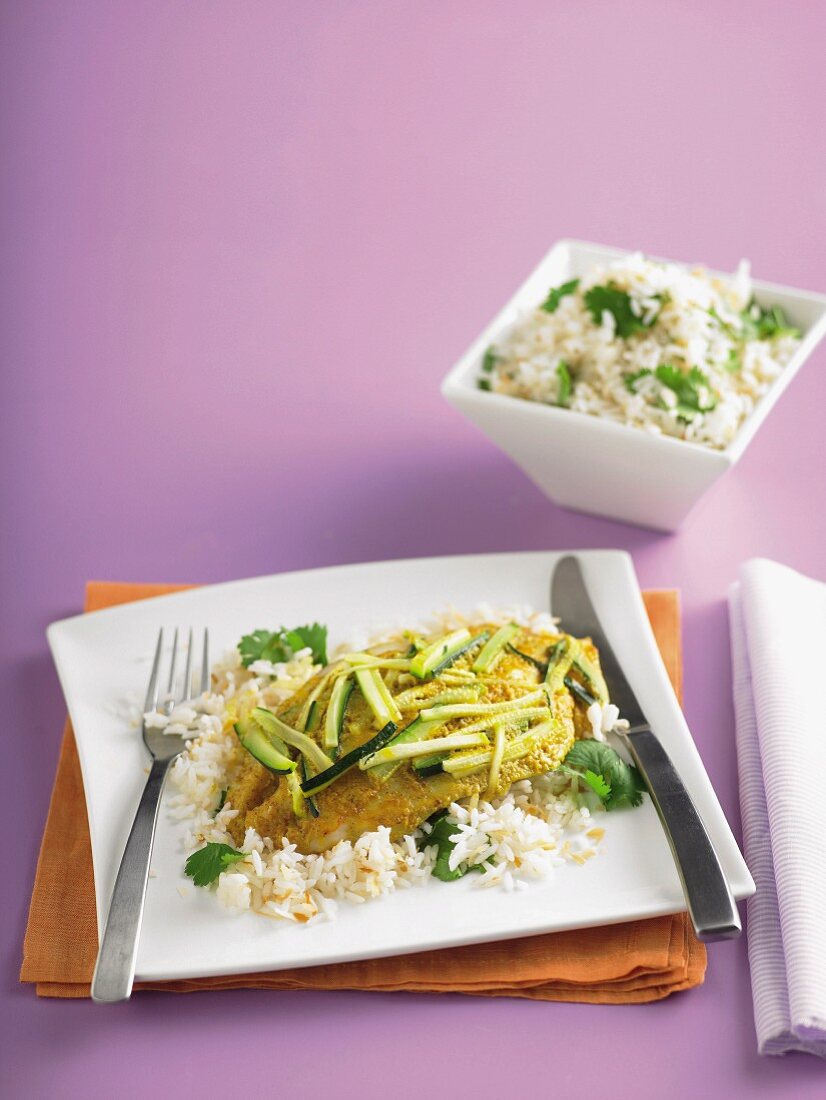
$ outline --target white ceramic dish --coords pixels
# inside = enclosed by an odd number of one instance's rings
[[[148,758],[138,733],[118,711],[118,701],[143,690],[158,626],[209,625],[216,652],[233,647],[240,635],[255,627],[317,619],[328,623],[332,642],[345,636],[354,624],[377,626],[452,603],[470,609],[482,601],[547,606],[550,571],[558,553],[523,553],[437,558],[340,567],[273,576],[196,589],[56,622],[47,631],[76,733],[87,798],[96,884],[98,923],[102,926],[121,854],[144,781]],[[607,834],[597,858],[582,867],[571,865],[515,894],[473,888],[473,876],[447,885],[436,880],[362,906],[341,906],[337,920],[305,926],[228,912],[206,891],[195,888],[183,874],[182,826],[161,809],[137,966],[137,979],[166,979],[260,971],[416,951],[638,918],[683,910],[683,896],[669,850],[649,799],[638,810],[606,816]],[[588,551],[580,554],[586,578],[603,622],[649,717],[679,769],[709,829],[736,898],[752,894],[754,885],[722,812],[670,686],[645,614],[630,557],[620,551]]]
[[[595,265],[610,263],[628,253],[624,250],[568,240],[556,244],[492,322],[488,325],[446,377],[441,388],[445,398],[483,430],[556,504],[660,530],[675,531],[706,490],[737,462],[772,408],[826,332],[826,296],[754,280],[755,297],[762,305],[778,304],[803,335],[800,347],[784,371],[745,422],[732,443],[722,451],[668,437],[651,435],[634,427],[501,394],[479,391],[477,382],[485,349],[526,310],[541,302],[550,287],[584,274]]]

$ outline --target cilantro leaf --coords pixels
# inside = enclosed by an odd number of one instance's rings
[[[430,832],[420,838],[416,845],[422,850],[434,845],[437,847],[437,857],[431,872],[433,876],[445,882],[455,881],[470,872],[483,870],[487,863],[471,865],[467,863],[460,864],[454,869],[450,869],[449,861],[456,844],[451,838],[457,831],[456,824],[448,820],[448,810],[439,810],[427,820],[432,827]]]
[[[274,663],[289,661],[295,653],[305,648],[311,648],[314,663],[323,665],[327,663],[326,647],[327,627],[317,623],[301,626],[290,629],[283,627],[275,631],[260,629],[242,637],[238,645],[243,667],[248,667],[257,660],[265,660]]]
[[[554,313],[557,309],[562,299],[574,293],[579,285],[580,279],[573,279],[557,287],[550,290],[546,299],[539,308],[549,313]]]
[[[233,864],[246,857],[246,853],[238,851],[225,844],[209,842],[205,847],[192,853],[187,860],[185,866],[185,874],[193,878],[195,885],[200,886],[208,886],[218,878],[220,874]]]
[[[687,373],[670,364],[660,364],[655,371],[655,375],[662,384],[673,391],[677,398],[676,414],[679,418],[689,421],[693,420],[697,414],[711,411],[716,407],[717,399],[711,389],[711,383],[707,376],[698,367],[692,367]]]
[[[724,369],[731,373],[736,373],[742,368],[742,359],[739,353],[736,349],[732,348],[729,351],[727,359],[724,365]]]
[[[483,391],[488,392],[492,391],[491,381],[487,378],[478,378],[478,388]]]
[[[590,786],[603,802],[607,802],[610,798],[611,794],[611,787],[602,775],[598,775],[590,769],[581,774],[581,778]]]
[[[633,373],[625,373],[623,376],[624,383],[629,392],[636,393],[636,383],[643,377],[651,375],[652,371],[647,368],[643,368]]]
[[[642,795],[645,789],[642,779],[635,766],[627,764],[607,743],[594,740],[582,740],[575,742],[564,761],[563,767],[581,776],[595,792],[609,811],[625,806],[638,806],[642,801]]]
[[[618,336],[625,338],[650,328],[654,324],[656,317],[647,323],[633,311],[629,294],[613,285],[609,284],[604,286],[595,286],[586,291],[584,298],[586,307],[597,325],[601,324],[603,313],[607,311],[612,314],[615,320],[615,330]]]
[[[567,406],[572,392],[573,385],[569,366],[564,360],[560,360],[557,365],[556,371],[559,381],[557,401],[557,405],[562,406]]]
[[[492,372],[499,357],[493,346],[489,346],[484,353],[481,366],[482,371],[486,373]]]
[[[789,325],[781,307],[775,305],[767,308],[762,307],[753,299],[740,315],[743,327],[743,339],[747,340],[754,339],[761,340],[770,339],[784,335],[800,336],[800,330]]]

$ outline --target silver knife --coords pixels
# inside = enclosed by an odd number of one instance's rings
[[[566,631],[578,637],[590,637],[599,651],[601,667],[613,701],[630,727],[625,733],[615,733],[623,741],[640,772],[659,816],[674,857],[691,919],[698,938],[706,942],[734,937],[741,933],[740,916],[717,854],[696,808],[672,762],[652,730],[605,634],[587,590],[579,563],[575,556],[567,555],[556,564],[551,579],[551,612],[560,619]]]

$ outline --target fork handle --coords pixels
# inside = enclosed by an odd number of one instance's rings
[[[691,919],[698,938],[706,942],[739,936],[741,925],[738,910],[716,852],[695,806],[672,762],[656,735],[648,727],[637,727],[621,735],[642,775],[659,816],[674,857]]]
[[[91,996],[96,1003],[111,1003],[128,999],[131,994],[150,862],[160,799],[170,760],[154,760],[144,789],[122,857],[110,904],[108,915],[91,987]]]

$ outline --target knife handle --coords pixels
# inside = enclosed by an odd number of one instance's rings
[[[654,733],[648,727],[636,727],[620,735],[642,775],[659,816],[674,857],[683,888],[688,909],[697,937],[705,942],[736,937],[742,931],[738,910],[716,852],[693,802],[667,753]]]

